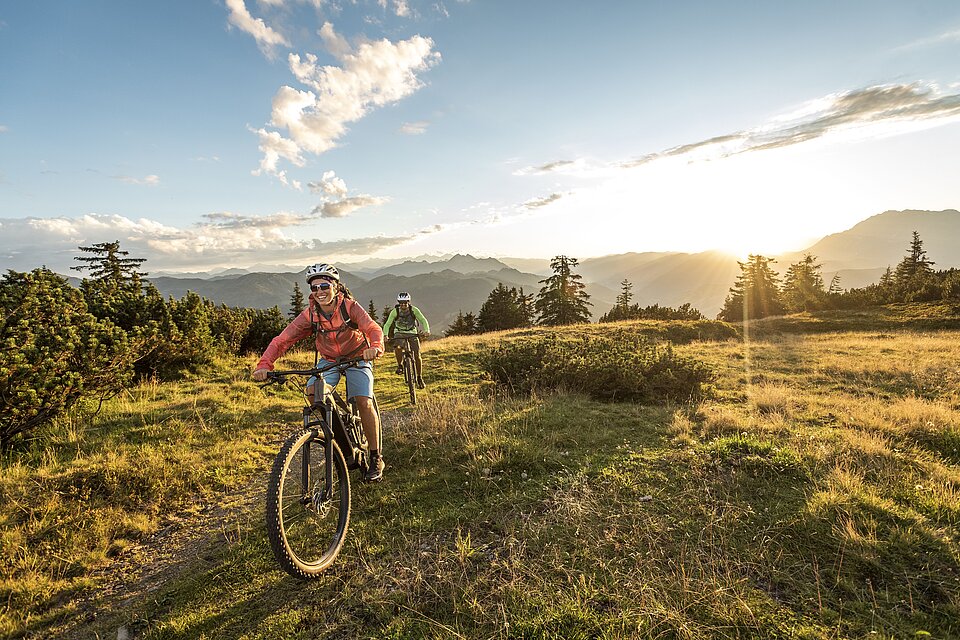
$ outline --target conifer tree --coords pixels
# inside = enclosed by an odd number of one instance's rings
[[[525,296],[521,288],[518,292],[516,287],[507,288],[503,283],[498,283],[497,287],[489,294],[487,299],[482,306],[477,317],[477,322],[481,331],[494,331],[531,326],[532,323],[531,300],[532,296]]]
[[[471,312],[465,314],[460,310],[455,320],[444,333],[445,336],[472,335],[480,332],[476,316]]]
[[[577,259],[561,255],[553,258],[550,265],[554,275],[540,281],[543,285],[534,304],[540,325],[552,326],[588,322],[591,315],[588,307],[593,305],[589,301],[589,296],[585,291],[585,286],[581,281],[581,276],[572,270],[579,264]]]
[[[367,311],[371,319],[376,320],[377,316],[377,312],[376,307],[373,300],[370,299]]]
[[[92,255],[75,256],[74,259],[85,264],[70,267],[73,271],[89,271],[90,280],[98,284],[100,288],[112,293],[130,283],[138,289],[142,278],[149,274],[138,271],[139,266],[147,260],[143,258],[128,258],[129,252],[120,250],[119,241],[98,243],[86,247],[82,246],[78,247],[83,253]]]
[[[785,276],[782,291],[782,301],[787,311],[792,312],[812,311],[824,308],[826,293],[821,273],[821,265],[816,262],[816,257],[807,253],[800,262],[790,265]]]
[[[290,308],[288,314],[289,318],[295,318],[300,315],[306,307],[304,297],[299,285],[299,282],[295,282],[293,292],[291,296]]]
[[[784,308],[780,299],[779,278],[769,265],[776,260],[764,256],[751,254],[746,262],[738,262],[741,272],[734,285],[730,290],[718,318],[730,322],[736,322],[748,319],[756,319],[783,313]]]
[[[621,292],[616,299],[616,306],[624,310],[628,309],[632,298],[633,297],[632,290],[633,285],[625,278],[621,283]]]

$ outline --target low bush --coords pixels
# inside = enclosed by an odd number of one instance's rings
[[[611,337],[585,335],[574,337],[562,337],[556,334],[548,334],[542,337],[516,340],[480,355],[481,368],[495,381],[517,392],[563,388],[581,392],[595,399],[630,401],[683,401],[703,395],[705,386],[713,379],[713,372],[702,363],[675,353],[670,344],[657,344],[640,335]]]
[[[49,422],[84,398],[105,398],[118,392],[130,382],[133,370],[133,357],[127,335],[113,323],[100,321],[89,313],[80,292],[70,286],[65,279],[42,267],[29,273],[9,272],[0,282],[0,388],[0,449],[9,447],[15,438],[26,437],[40,426]]]

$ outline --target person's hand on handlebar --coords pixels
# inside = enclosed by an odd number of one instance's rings
[[[266,381],[269,370],[265,368],[255,370],[252,374],[253,381],[261,382]]]
[[[369,347],[363,351],[363,359],[368,361],[372,361],[377,359],[382,356],[383,352],[382,350],[375,347]]]

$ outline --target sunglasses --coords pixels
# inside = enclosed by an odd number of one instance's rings
[[[333,285],[329,282],[322,282],[317,284],[311,284],[310,287],[312,291],[316,292],[318,291],[330,289]]]

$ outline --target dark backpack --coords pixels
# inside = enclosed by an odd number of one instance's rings
[[[359,331],[359,325],[353,320],[350,317],[346,307],[346,298],[341,303],[339,310],[345,326],[355,331]],[[319,318],[311,311],[311,323],[313,327],[315,335],[319,333],[327,333],[331,331],[341,332],[343,328],[325,330],[320,328]],[[318,318],[315,320],[312,318]]]

